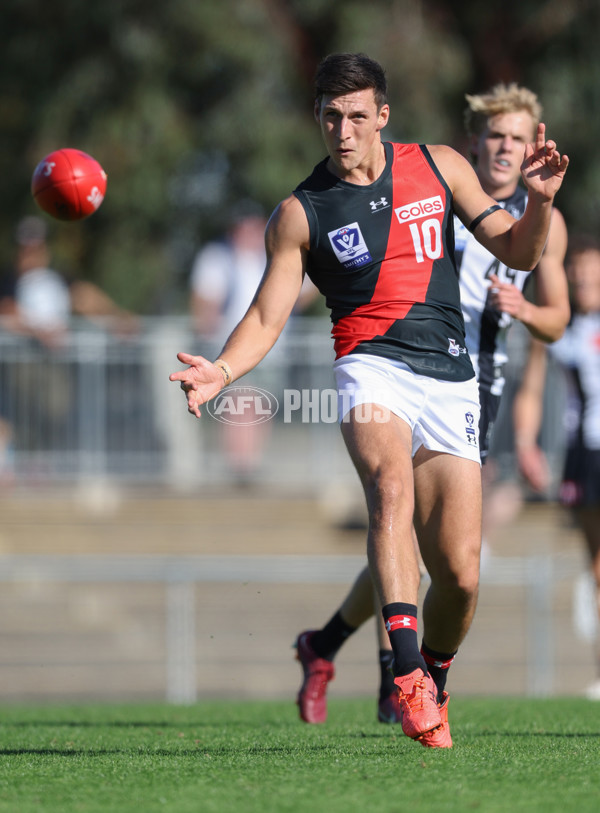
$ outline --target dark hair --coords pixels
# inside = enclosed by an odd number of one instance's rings
[[[573,258],[589,251],[600,252],[600,241],[595,235],[584,233],[573,233],[569,235],[567,252],[565,262],[566,266]]]
[[[362,53],[337,53],[329,55],[322,60],[317,69],[314,82],[316,99],[320,102],[323,95],[337,96],[371,88],[373,89],[376,103],[379,110],[387,101],[387,83],[384,70],[378,63]]]

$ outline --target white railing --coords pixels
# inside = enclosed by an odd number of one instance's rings
[[[88,321],[74,321],[63,345],[50,351],[35,341],[0,328],[0,478],[10,476],[23,483],[70,482],[103,478],[131,484],[163,484],[176,489],[192,489],[204,483],[227,485],[236,474],[224,451],[222,426],[207,409],[199,422],[187,414],[181,390],[167,380],[169,373],[180,367],[175,354],[184,349],[213,358],[219,353],[219,344],[196,338],[186,317],[140,318],[138,334],[123,337]],[[263,389],[274,395],[281,408],[274,418],[261,428],[259,463],[252,475],[259,484],[274,486],[282,484],[315,492],[331,481],[355,479],[338,431],[318,409],[319,393],[333,393],[333,351],[328,318],[298,318],[291,321],[273,350],[256,369],[235,384]],[[523,347],[515,348],[507,373],[507,393],[494,434],[500,461],[505,453],[511,455],[510,393],[522,365]],[[552,380],[543,438],[552,461],[555,457],[563,408],[556,378]],[[284,414],[290,391],[302,392],[305,405],[318,408]],[[518,336],[518,324],[512,330]]]
[[[175,356],[180,349],[215,357],[220,349],[216,343],[197,339],[191,331],[188,318],[141,318],[139,334],[122,338],[96,325],[75,321],[61,346],[50,350],[33,340],[0,329],[0,477],[10,474],[19,483],[69,482],[101,478],[134,484],[163,484],[176,488],[193,488],[203,483],[226,484],[234,475],[222,449],[222,426],[207,411],[199,422],[187,414],[181,390],[168,380],[169,373],[181,367]],[[262,431],[261,450],[253,477],[265,485],[286,482],[292,487],[317,488],[331,476],[350,469],[336,428],[317,420],[303,422],[299,412],[286,424],[281,410]],[[291,321],[271,354],[241,383],[272,392],[281,405],[286,387],[316,391],[332,387],[330,325],[327,318],[303,318]],[[2,440],[10,432],[10,444]]]
[[[13,555],[0,557],[0,582],[7,584],[158,584],[164,587],[165,639],[164,645],[166,700],[175,703],[191,703],[197,700],[199,667],[196,594],[201,584],[324,585],[350,584],[364,564],[365,557],[348,555],[303,556],[299,555],[213,556],[207,555],[170,557],[158,555],[110,556]],[[526,693],[531,696],[550,696],[555,690],[554,594],[559,582],[575,580],[582,566],[577,557],[560,555],[538,555],[523,557],[490,557],[482,572],[482,588],[523,587],[527,594],[520,622],[526,629],[526,649],[524,662]],[[78,693],[86,692],[83,685],[77,689]],[[72,654],[68,664],[74,666]],[[500,655],[498,669],[502,668]]]

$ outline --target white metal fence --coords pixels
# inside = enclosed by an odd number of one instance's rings
[[[34,340],[0,328],[0,475],[25,483],[71,482],[96,478],[135,484],[161,484],[188,490],[204,483],[225,484],[237,474],[228,453],[224,427],[206,408],[200,422],[188,415],[180,388],[167,380],[169,373],[180,367],[175,354],[182,349],[214,358],[221,347],[214,342],[200,341],[191,331],[188,318],[141,319],[139,334],[123,337],[88,322],[74,322],[62,346],[50,350]],[[252,477],[259,483],[318,491],[324,484],[354,478],[333,417],[325,412],[331,405],[333,352],[328,318],[291,320],[274,349],[258,367],[234,385],[267,390],[280,406],[277,414],[248,440],[239,426],[232,430],[234,446],[248,442],[260,445]],[[522,367],[523,348],[516,341],[509,366],[507,392],[495,436],[499,457],[511,455],[510,397]],[[562,410],[559,378],[550,378],[551,394],[547,401],[545,441],[554,460]],[[302,395],[303,409],[290,409],[289,392]],[[513,329],[515,340],[520,336],[517,324]]]
[[[153,318],[140,321],[140,333],[123,338],[90,323],[74,321],[63,345],[50,350],[35,340],[0,329],[0,472],[22,483],[69,482],[97,477],[134,484],[162,484],[190,489],[204,482],[225,483],[235,474],[224,450],[223,426],[206,411],[200,422],[188,415],[180,388],[167,380],[169,373],[181,367],[175,356],[180,349],[214,357],[220,349],[218,344],[194,337],[186,318]],[[250,473],[259,482],[316,488],[339,469],[349,470],[337,430],[317,417],[305,422],[299,410],[285,423],[282,408],[260,431],[256,470]],[[271,354],[238,385],[268,390],[283,407],[285,388],[313,392],[331,389],[333,353],[328,319],[299,319],[290,323]]]
[[[224,616],[213,597],[211,604],[215,634],[223,639],[218,656],[208,651],[199,597],[210,585],[214,591],[225,584],[234,586],[240,602],[240,585],[258,585],[265,593],[275,584],[289,593],[299,585],[308,595],[309,586],[350,585],[364,563],[364,556],[275,556],[159,556],[38,555],[0,557],[0,582],[5,592],[8,585],[83,586],[91,590],[103,585],[120,585],[131,592],[136,585],[155,585],[163,590],[162,606],[155,596],[153,610],[160,635],[139,649],[139,630],[112,629],[110,645],[100,644],[95,630],[89,637],[97,644],[78,648],[73,640],[65,652],[57,644],[61,629],[47,630],[41,619],[23,635],[30,652],[29,669],[38,675],[29,696],[38,699],[51,698],[52,672],[71,671],[67,686],[53,692],[57,697],[110,696],[107,687],[116,683],[120,692],[135,697],[137,684],[143,697],[140,676],[151,651],[156,674],[149,694],[155,696],[163,685],[167,702],[190,703],[206,692],[211,696],[228,693],[227,670],[221,663],[229,648],[239,686],[251,696],[271,690],[275,696],[293,695],[297,670],[287,671],[289,645],[302,625],[284,604],[263,602],[261,622],[253,645],[258,653],[253,686],[244,685],[244,671],[248,671],[240,641],[244,637],[243,624],[235,620],[243,605]],[[472,631],[466,643],[474,648],[475,656],[467,669],[470,685],[459,672],[466,665],[458,662],[457,686],[464,691],[513,693],[517,687],[530,696],[550,696],[560,689],[557,664],[563,636],[556,637],[558,611],[555,599],[561,584],[571,584],[580,570],[580,562],[569,556],[540,555],[489,559],[482,573],[482,616],[494,615],[493,603],[487,607],[492,595],[501,596],[506,588],[518,588],[521,597],[518,603],[513,599],[499,612],[506,621],[507,640],[494,639],[493,667],[499,676],[510,665],[515,668],[515,652],[522,648],[517,665],[522,678],[485,677],[491,661],[485,650],[493,636],[489,627]],[[92,681],[78,676],[84,666],[109,674],[104,688],[100,688],[97,677]],[[287,643],[282,645],[273,618],[285,616]],[[137,676],[129,690],[124,689],[124,670]],[[55,644],[46,649],[35,643],[43,633]],[[363,649],[368,661],[375,643],[371,638]],[[281,676],[274,687],[269,685],[274,673]],[[216,665],[221,670],[216,678],[209,675]],[[120,653],[119,642],[128,652],[126,658]],[[323,611],[331,611],[333,604],[323,604]],[[17,665],[24,674],[27,660]],[[55,606],[52,617],[60,618]],[[367,681],[359,691],[368,691]],[[8,665],[0,663],[0,672]],[[27,687],[20,688],[27,697]]]

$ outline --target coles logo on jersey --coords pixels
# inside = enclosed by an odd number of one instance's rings
[[[371,261],[371,256],[363,237],[359,225],[355,222],[328,233],[329,240],[336,255],[341,264],[347,268],[354,268],[365,264]]]
[[[443,202],[440,195],[439,195],[404,205],[395,209],[395,213],[400,223],[405,223],[409,222],[433,215],[443,213],[444,209]]]

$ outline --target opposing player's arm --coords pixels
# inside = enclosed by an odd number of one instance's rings
[[[515,447],[518,466],[521,473],[536,491],[543,491],[549,483],[549,471],[547,461],[537,441],[542,422],[543,410],[543,399],[545,384],[547,361],[546,347],[542,342],[532,339],[522,380],[513,402],[513,418],[515,434]]]
[[[490,275],[490,305],[522,322],[534,337],[546,342],[553,342],[561,337],[570,317],[570,309],[568,299],[568,288],[564,264],[567,242],[566,226],[561,214],[554,208],[552,215],[549,237],[541,259],[535,272],[536,289],[535,293],[536,303],[529,301],[518,287],[511,283],[503,281],[496,275]]]
[[[567,228],[563,217],[558,210],[553,209],[549,235],[547,243],[535,273],[535,304],[528,303],[521,320],[532,336],[545,342],[556,342],[563,334],[570,317],[568,286],[564,265],[565,256],[567,248]]]

